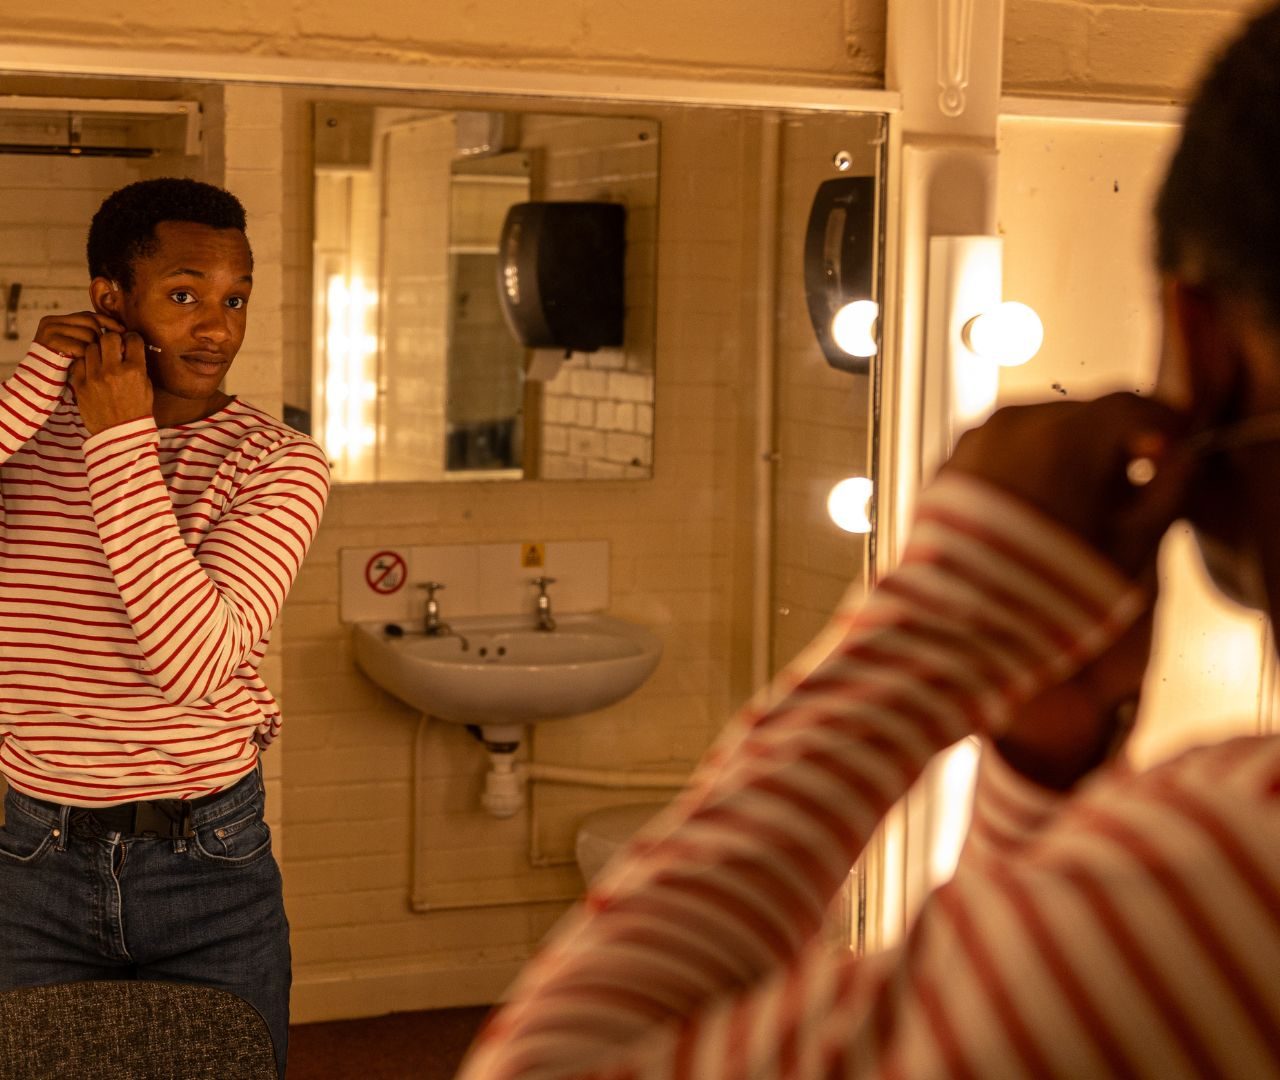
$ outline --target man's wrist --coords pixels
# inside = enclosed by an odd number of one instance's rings
[[[992,741],[1004,761],[1026,779],[1053,791],[1067,792],[1090,774],[1116,757],[1132,730],[1138,705],[1135,699],[1125,701],[1116,706],[1098,731],[1092,742],[1078,746],[1054,745],[1038,743],[1015,734],[1008,734]]]

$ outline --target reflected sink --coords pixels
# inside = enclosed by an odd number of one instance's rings
[[[366,675],[397,698],[425,714],[454,723],[476,725],[521,724],[591,712],[621,700],[642,685],[656,668],[663,647],[656,635],[644,627],[603,614],[557,615],[555,631],[538,631],[532,616],[467,617],[449,620],[453,635],[429,636],[407,625],[402,635],[387,634],[385,623],[362,623],[354,629],[355,662]]]

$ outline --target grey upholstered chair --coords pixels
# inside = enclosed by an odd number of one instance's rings
[[[253,1006],[228,992],[201,986],[145,981],[88,981],[0,992],[0,1076],[14,1080],[277,1080],[271,1037],[265,1023]]]

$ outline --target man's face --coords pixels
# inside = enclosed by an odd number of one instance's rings
[[[244,339],[248,302],[252,286],[252,260],[246,236],[237,228],[220,229],[190,222],[168,221],[155,227],[156,251],[135,260],[133,286],[122,295],[119,315],[126,326],[141,335],[147,344],[147,369],[155,390],[157,421],[167,414],[169,423],[186,422],[208,414],[226,401],[219,388]]]

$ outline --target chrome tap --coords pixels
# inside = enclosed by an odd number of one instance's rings
[[[451,636],[458,639],[462,652],[469,652],[469,641],[464,635],[453,630],[448,623],[441,621],[439,603],[435,598],[435,593],[445,587],[443,583],[428,581],[415,587],[426,590],[427,596],[424,618],[423,632],[426,636],[437,637]]]
[[[449,633],[449,625],[440,621],[440,606],[435,597],[435,593],[445,588],[443,583],[429,581],[415,586],[426,591],[426,600],[423,630],[427,636],[437,636]]]
[[[551,632],[556,628],[556,622],[551,613],[551,602],[546,587],[555,583],[556,579],[548,577],[531,578],[529,582],[540,590],[537,599],[537,630]]]

